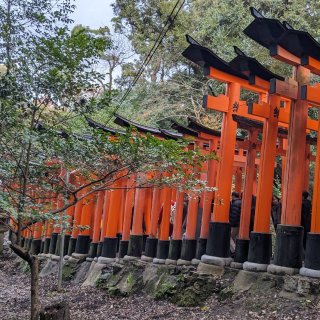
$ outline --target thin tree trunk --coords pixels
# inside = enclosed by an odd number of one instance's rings
[[[39,318],[40,305],[39,298],[39,261],[38,257],[34,256],[32,256],[29,265],[31,269],[31,320],[38,320]]]
[[[10,247],[17,255],[25,261],[27,262],[30,267],[31,271],[31,314],[30,319],[33,320],[38,320],[39,318],[40,305],[39,294],[39,260],[37,256],[34,256],[30,254],[30,253],[20,246],[16,244],[12,243]]]

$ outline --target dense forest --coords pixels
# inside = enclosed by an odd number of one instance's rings
[[[202,75],[202,70],[185,59],[181,54],[187,45],[184,35],[189,34],[201,44],[210,48],[223,59],[229,61],[235,56],[233,46],[237,46],[247,54],[255,58],[276,73],[286,76],[292,75],[290,69],[283,64],[270,58],[268,52],[243,34],[242,30],[249,24],[252,19],[249,9],[250,5],[256,7],[263,15],[285,21],[297,29],[308,31],[318,40],[320,33],[320,23],[318,18],[320,11],[319,1],[243,1],[187,0],[184,4],[151,60],[118,112],[139,122],[157,126],[167,126],[167,119],[173,118],[183,122],[189,116],[193,117],[199,121],[215,128],[219,128],[220,124],[219,114],[205,112],[201,107],[203,94],[209,90],[219,94],[223,88],[212,81],[205,79]],[[133,80],[142,64],[147,57],[170,13],[176,4],[176,0],[155,1],[157,0],[140,1],[132,0],[128,1],[116,0],[113,5],[114,15],[113,21],[114,33],[106,33],[111,45],[103,57],[105,63],[109,88],[113,88],[113,97],[112,102],[115,107],[127,88]],[[102,121],[110,119],[108,115],[104,112],[96,116]],[[116,76],[114,70],[116,65],[120,65],[121,73]]]

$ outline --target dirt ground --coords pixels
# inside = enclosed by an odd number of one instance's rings
[[[295,301],[282,298],[276,288],[271,294],[266,292],[254,293],[246,293],[234,295],[227,295],[223,298],[219,295],[212,295],[202,306],[190,308],[179,307],[167,301],[157,301],[143,294],[135,295],[128,297],[118,297],[107,295],[103,290],[94,288],[82,288],[78,285],[74,285],[70,283],[65,283],[63,292],[59,293],[55,290],[57,280],[53,277],[48,277],[40,280],[41,292],[41,302],[43,306],[55,303],[59,301],[67,301],[71,309],[71,319],[90,319],[94,320],[105,319],[136,319],[140,320],[153,319],[252,319],[320,319],[320,306],[318,298],[308,299],[302,298]],[[17,269],[15,259],[7,255],[0,257],[0,319],[11,320],[18,320],[29,319],[29,307],[30,303],[29,290],[29,275],[21,270]]]

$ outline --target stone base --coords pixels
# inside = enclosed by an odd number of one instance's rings
[[[221,276],[223,275],[225,271],[224,267],[219,266],[205,263],[201,262],[200,262],[197,268],[197,272],[201,274],[207,274],[217,276]]]
[[[60,261],[60,256],[56,255],[52,254],[54,255],[51,255],[51,260],[56,261]]]
[[[81,260],[76,258],[75,258],[71,256],[72,257],[69,257],[68,261],[69,265],[71,263],[72,264],[76,264]]]
[[[153,259],[153,263],[158,264],[165,264],[166,260],[167,259],[163,259],[155,258]]]
[[[147,256],[143,255],[141,257],[142,262],[143,261],[148,262],[152,262],[154,258],[152,257]]]
[[[94,261],[94,258],[87,257],[86,260],[86,261],[90,262]]]
[[[280,266],[272,264],[270,264],[267,269],[267,272],[272,274],[279,275],[292,275],[297,274],[299,273],[299,269],[295,268]]]
[[[184,265],[191,265],[191,261],[190,260],[178,259],[177,261],[177,265],[181,265],[179,266]]]
[[[75,259],[81,260],[85,260],[88,256],[88,254],[74,253],[76,252],[74,252],[71,257]],[[69,259],[70,261],[70,258]]]
[[[308,277],[316,278],[320,278],[320,270],[316,270],[303,267],[299,270],[300,275]]]
[[[243,270],[258,272],[266,272],[268,267],[268,264],[261,264],[247,261],[243,263]]]
[[[133,256],[127,255],[126,254],[123,258],[124,261],[135,261],[140,259],[140,257]]]
[[[98,261],[96,261],[100,264],[108,264],[112,263],[116,261],[116,258],[112,258],[104,257],[100,256],[99,258],[98,256]]]
[[[243,269],[243,263],[232,261],[234,262],[231,262],[230,266],[231,268],[240,269],[240,270]]]
[[[194,258],[193,260],[192,258],[191,264],[195,266],[200,265],[198,264],[202,261],[201,260]]]
[[[234,259],[230,258],[226,257],[227,258],[213,256],[205,255],[204,254],[201,258],[201,262],[208,264],[216,265],[219,266],[223,267],[225,266],[229,266],[233,260]]]
[[[171,259],[166,259],[165,262],[166,265],[177,265],[177,260]]]

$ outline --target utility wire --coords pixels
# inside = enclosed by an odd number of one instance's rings
[[[162,42],[163,39],[166,35],[171,26],[173,25],[174,21],[182,8],[185,2],[185,0],[183,0],[180,6],[176,12],[174,16],[173,15],[176,8],[178,7],[180,0],[177,0],[177,1],[166,21],[159,35],[154,44],[150,50],[148,54],[144,60],[140,68],[133,81],[122,97],[117,107],[115,108],[110,117],[107,121],[106,124],[110,123],[109,122],[125,100],[132,90],[134,86],[137,82],[150,61],[153,57],[156,51]]]

